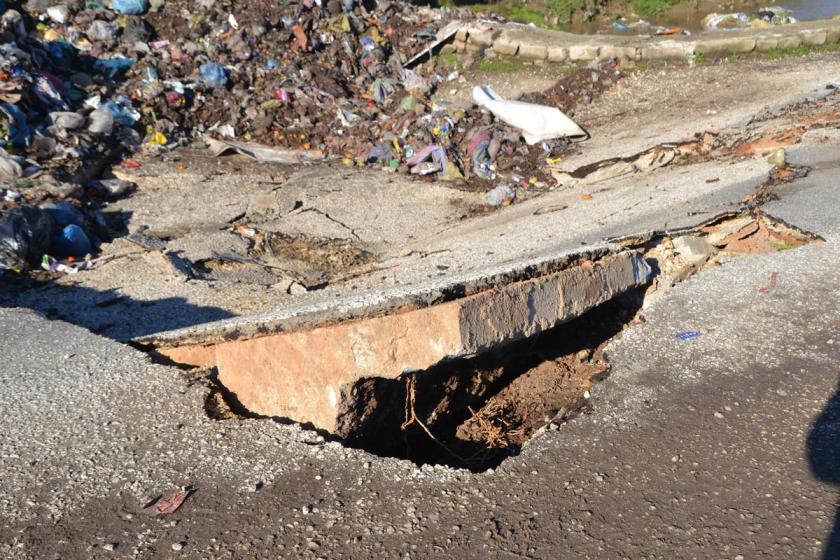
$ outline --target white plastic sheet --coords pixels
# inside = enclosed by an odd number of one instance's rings
[[[473,97],[475,102],[488,110],[505,123],[522,130],[523,136],[528,144],[532,145],[542,141],[562,137],[568,137],[574,139],[587,139],[589,134],[558,109],[554,107],[504,99],[489,86],[476,86],[473,90]]]

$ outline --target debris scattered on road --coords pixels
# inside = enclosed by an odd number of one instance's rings
[[[777,286],[777,282],[779,274],[778,272],[772,272],[770,276],[769,283],[767,286],[759,288],[759,292],[763,294],[767,294],[771,292]]]
[[[196,488],[191,485],[168,491],[150,501],[147,505],[143,507],[143,511],[149,515],[160,516],[171,514],[178,510],[187,498],[195,492]]]
[[[703,334],[699,331],[685,331],[676,333],[676,337],[684,341],[699,338]]]
[[[8,269],[25,271],[40,264],[41,258],[49,249],[55,225],[51,216],[44,210],[31,206],[21,206],[10,209],[0,220],[0,265]]]
[[[231,152],[235,152],[246,156],[258,162],[263,163],[296,164],[318,161],[323,159],[323,153],[314,150],[286,149],[273,148],[253,143],[242,143],[230,141],[223,141],[210,138],[205,139],[213,156],[219,157]]]
[[[779,148],[774,151],[768,159],[768,163],[769,163],[777,167],[783,167],[786,163],[786,152],[784,148]]]
[[[488,205],[495,207],[507,205],[511,203],[515,199],[516,195],[515,190],[508,186],[504,185],[500,185],[485,194]]]

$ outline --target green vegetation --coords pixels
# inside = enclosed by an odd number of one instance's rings
[[[609,5],[608,0],[537,0],[526,5],[519,0],[505,0],[495,3],[470,3],[464,0],[413,0],[418,3],[429,3],[447,7],[463,6],[474,13],[493,12],[509,20],[549,28],[560,28],[582,19],[587,19],[597,14],[603,14],[603,10]],[[681,2],[694,0],[622,0],[624,10],[619,6],[618,12],[631,10],[641,17],[648,17],[660,13]]]
[[[813,53],[832,53],[840,51],[840,43],[833,43],[819,46],[811,46],[805,45],[783,49],[777,48],[771,50],[764,54],[765,58],[773,60],[793,56],[804,56]]]
[[[460,68],[461,64],[457,53],[448,53],[450,54],[440,55],[437,58],[439,64],[445,67],[455,69]]]
[[[520,60],[516,59],[501,59],[496,58],[492,59],[482,59],[476,63],[476,70],[480,72],[489,73],[505,73],[514,72],[520,70],[524,67],[524,63]]]
[[[684,0],[632,0],[631,5],[633,11],[641,17],[648,17],[665,11]]]
[[[533,7],[521,4],[507,4],[505,10],[501,15],[509,20],[527,24],[532,23],[539,26],[548,27],[553,27],[546,19],[546,15],[544,11]]]
[[[481,3],[464,5],[467,9],[476,14],[491,12],[503,17],[508,20],[528,24],[533,24],[541,27],[550,28],[557,28],[549,22],[547,16],[548,11],[544,8],[525,5],[520,3],[508,2],[503,1],[495,4],[487,4]],[[452,7],[457,6],[453,0],[440,0],[439,5],[445,7]]]
[[[784,241],[778,242],[771,242],[773,249],[777,251],[784,251],[794,249],[798,247],[798,245],[791,244]]]

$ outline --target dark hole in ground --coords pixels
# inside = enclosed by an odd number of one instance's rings
[[[424,371],[405,375],[395,380],[372,378],[356,384],[350,391],[350,405],[340,419],[339,430],[348,446],[363,449],[381,456],[404,458],[419,464],[439,464],[479,471],[497,467],[503,460],[518,453],[529,438],[545,426],[570,418],[586,408],[588,389],[608,374],[609,367],[604,354],[604,345],[635,319],[642,303],[643,291],[639,290],[608,302],[577,319],[534,337],[507,345],[476,357],[449,362]]]

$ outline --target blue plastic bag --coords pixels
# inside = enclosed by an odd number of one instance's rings
[[[140,114],[133,109],[129,100],[123,96],[120,96],[114,100],[109,100],[101,106],[111,113],[116,123],[126,126],[133,126],[139,120]]]
[[[33,133],[33,129],[29,126],[27,116],[16,106],[9,103],[1,103],[0,109],[5,115],[8,120],[8,139],[9,143],[15,146],[29,146]],[[2,143],[2,138],[0,138],[0,143]]]
[[[149,0],[112,0],[111,5],[113,9],[121,13],[131,15],[141,15],[148,11],[149,7]]]
[[[207,87],[212,89],[225,86],[228,80],[226,70],[220,64],[213,62],[209,62],[200,66],[200,82]]]
[[[109,58],[111,59],[99,59],[94,62],[94,69],[109,78],[113,78],[123,71],[131,67],[135,62],[133,59],[125,57],[119,57]]]
[[[50,253],[57,256],[69,256],[82,257],[91,252],[92,246],[84,230],[76,224],[71,224],[64,227],[59,234],[55,235],[51,238],[50,249]]]
[[[84,223],[84,219],[81,213],[69,204],[65,202],[60,202],[42,205],[41,208],[49,214],[57,226],[62,227],[73,224],[81,227]]]

